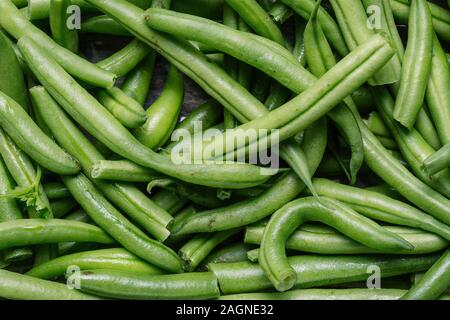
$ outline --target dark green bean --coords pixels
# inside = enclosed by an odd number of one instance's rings
[[[123,92],[135,100],[141,105],[143,106],[147,99],[149,91],[151,80],[153,74],[155,63],[156,55],[153,49],[144,60],[133,70],[128,74],[121,88]]]
[[[131,36],[131,34],[121,25],[116,21],[110,17],[105,15],[98,15],[100,16],[95,16],[87,19],[82,22],[80,28],[81,26],[80,32],[85,33],[94,33],[111,35],[122,36]]]
[[[57,199],[66,198],[70,196],[70,192],[68,190],[62,183],[58,182],[55,182],[51,183],[47,183],[43,185],[43,186],[45,193],[49,199],[53,200]]]
[[[282,3],[277,1],[270,8],[268,12],[274,21],[280,24],[282,24],[286,22],[294,13],[290,8]]]
[[[210,264],[239,262],[247,260],[247,251],[251,250],[254,246],[239,242],[231,245],[228,245],[213,252],[204,259],[198,268],[199,272],[200,271],[206,270],[206,266]]]
[[[61,199],[54,201],[50,203],[54,217],[57,218],[61,218],[63,217],[71,211],[78,205],[76,201],[74,199],[70,198],[65,198],[67,199]]]

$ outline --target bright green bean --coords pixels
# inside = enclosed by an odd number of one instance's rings
[[[372,112],[371,112],[367,120],[363,120],[372,133],[378,136],[386,137],[391,138],[392,136],[389,130],[384,123],[380,116],[378,112],[374,111]]]
[[[129,161],[118,161],[100,160],[93,163],[90,174],[94,179],[109,180],[132,182],[148,182],[157,177],[161,175],[151,169],[145,168],[135,164]]]
[[[439,172],[440,171],[444,170],[450,166],[450,143],[447,143],[446,145],[426,159],[425,160],[423,164],[424,171],[425,170],[428,174],[429,175],[433,175]]]
[[[154,70],[156,55],[153,49],[144,60],[133,70],[128,74],[121,88],[123,92],[138,102],[139,104],[143,106],[147,99],[149,91],[151,79]]]

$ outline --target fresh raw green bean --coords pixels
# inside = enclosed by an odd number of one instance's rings
[[[433,35],[433,46],[430,77],[428,81],[427,89],[425,97],[437,131],[439,135],[440,142],[444,145],[450,142],[450,128],[448,124],[450,123],[450,111],[448,106],[450,105],[450,91],[449,87],[450,79],[450,71],[446,57],[437,37],[434,33]]]
[[[444,170],[450,166],[450,143],[447,143],[446,145],[429,157],[424,161],[423,166],[424,169],[430,176],[435,174],[439,172],[440,171]]]
[[[398,147],[396,143],[393,139],[381,136],[377,136],[377,138],[384,147],[389,150],[398,150]]]
[[[241,227],[258,221],[268,216],[285,204],[292,200],[303,190],[305,186],[299,178],[293,173],[287,173],[274,183],[272,187],[256,198],[250,199],[218,209],[196,213],[187,218],[179,227],[174,223],[172,230],[172,234],[185,234],[203,232],[209,232],[225,230]],[[322,160],[323,155],[325,151],[327,140],[327,128],[325,119],[321,119],[317,123],[306,130],[305,135],[304,142],[302,146],[305,152],[311,172],[315,172]]]
[[[265,105],[269,111],[271,111],[279,107],[285,103],[287,102],[287,101],[292,95],[291,91],[284,87],[278,83],[276,83],[272,89],[270,94],[266,100]]]
[[[222,0],[173,0],[172,3],[171,9],[180,12],[186,13],[211,19],[220,20],[222,17],[222,12],[224,1]]]
[[[384,123],[378,112],[375,111],[371,112],[367,120],[363,120],[371,132],[376,135],[384,137],[391,138],[392,136],[389,130]]]
[[[200,264],[212,251],[216,247],[223,242],[236,234],[241,230],[238,229],[232,229],[212,234],[200,235],[195,236],[184,245],[179,251],[179,255],[183,261],[184,265],[184,269],[188,272],[193,272]]]
[[[83,252],[60,257],[45,263],[28,271],[26,275],[42,279],[50,279],[65,275],[70,266],[77,266],[80,270],[99,269],[106,269],[127,271],[135,273],[151,275],[161,274],[165,273],[162,270],[143,261],[123,248],[114,248]]]
[[[57,283],[28,276],[4,270],[0,270],[0,276],[2,280],[0,283],[0,297],[5,299],[24,300],[95,300],[99,298],[78,291],[69,289],[66,284]]]
[[[0,17],[0,25],[10,34],[17,39],[27,35],[31,37],[49,54],[66,70],[77,78],[82,80],[91,85],[108,88],[113,86],[116,78],[114,74],[98,67],[68,50],[60,46],[43,32],[28,21],[9,0],[5,0],[0,2],[0,10],[2,14]]]
[[[129,161],[119,161],[101,160],[93,162],[90,174],[94,179],[109,180],[132,182],[148,182],[155,178],[160,176],[160,174],[154,170],[142,167],[133,163]]]
[[[450,41],[450,12],[442,7],[431,2],[427,2],[432,15],[432,19],[433,27],[435,31],[442,39],[446,41]],[[410,0],[390,0],[391,5],[394,16],[397,19],[399,23],[407,24],[409,19],[410,7]]]
[[[436,299],[442,294],[446,291],[450,284],[450,250],[447,250],[441,257],[425,274],[419,282],[414,285],[401,299],[406,300],[431,300]]]
[[[351,238],[372,248],[380,250],[412,250],[413,246],[401,237],[382,228],[375,222],[360,215],[336,201],[321,196],[320,202],[312,198],[304,198],[292,202],[275,212],[265,230],[261,244],[261,248],[259,262],[265,271],[268,277],[274,286],[278,291],[285,291],[290,289],[296,284],[296,274],[287,260],[284,249],[287,238],[303,223],[307,221],[320,221],[333,227]]]
[[[433,123],[431,119],[428,115],[424,108],[422,108],[418,115],[416,123],[416,128],[417,130],[427,142],[431,146],[435,149],[439,149],[442,145],[439,138],[438,134]]]
[[[332,0],[331,2],[340,27],[346,42],[350,50],[354,50],[353,49],[369,40],[376,32],[368,27],[368,18],[364,7],[361,1],[357,0]],[[401,63],[399,58],[396,54],[391,60],[376,73],[373,78],[369,80],[369,84],[374,85],[380,85],[394,83],[400,80],[401,72]]]
[[[35,123],[22,107],[16,102],[0,91],[0,124],[16,144],[41,166],[53,172],[60,174],[74,174],[80,171],[80,167],[76,160],[64,151],[45,134]]]
[[[278,43],[283,46],[285,42],[283,35],[278,27],[272,20],[266,11],[260,6],[256,0],[238,1],[240,0],[225,0],[226,3],[235,10],[256,33],[262,36],[272,40]]]
[[[138,65],[149,53],[151,50],[147,45],[136,39],[133,39],[130,43],[120,50],[116,52],[107,58],[97,63],[96,65],[103,69],[113,73],[120,77],[125,75]]]
[[[87,19],[82,22],[80,27],[81,27],[79,31],[82,33],[92,33],[112,35],[121,36],[132,36],[125,28],[112,18],[105,15],[98,15],[100,16],[95,16]]]
[[[52,183],[47,183],[43,185],[44,190],[46,195],[47,195],[48,199],[52,200],[70,197],[70,193],[68,190],[62,183],[58,182],[54,182]]]
[[[323,226],[310,225],[310,226],[305,225],[296,231],[286,240],[286,249],[325,255],[332,254],[363,254],[374,253],[397,254],[425,254],[440,251],[448,246],[448,241],[436,235],[419,230],[402,227],[394,227],[388,226],[382,227],[389,231],[396,233],[409,242],[414,246],[413,250],[382,251],[370,248],[359,243],[337,232],[333,229]],[[264,231],[264,227],[247,227],[244,242],[257,245],[261,243]],[[258,258],[258,253],[252,251],[252,255],[256,255],[255,262]]]
[[[147,119],[146,113],[141,104],[140,104],[132,98],[128,96],[117,87],[113,87],[113,88],[105,90],[100,90],[97,94],[97,98],[100,103],[123,125],[128,128],[136,128],[144,124]]]
[[[127,249],[141,258],[165,270],[173,272],[182,272],[181,262],[173,251],[169,248],[156,241],[149,238],[138,228],[128,220],[104,198],[89,180],[83,174],[74,177],[64,176],[63,181],[69,189],[73,196],[96,224],[107,230],[109,234],[113,237]]]
[[[74,119],[82,125],[86,130],[116,153],[137,163],[185,181],[212,187],[227,188],[242,188],[251,187],[265,182],[269,176],[261,174],[262,170],[257,166],[242,164],[188,164],[176,165],[166,157],[156,153],[141,144],[106,110],[83,88],[76,83],[56,62],[48,58],[36,44],[30,38],[20,38],[19,43],[20,48],[34,72],[50,93]]]
[[[152,201],[158,206],[165,210],[171,214],[175,214],[176,213],[189,202],[189,200],[180,196],[174,192],[170,190],[162,189],[152,197]]]
[[[132,185],[117,182],[113,183],[106,183],[99,180],[94,180],[96,186],[100,188],[104,195],[126,214],[136,221],[159,240],[163,240],[168,236],[168,232],[164,227],[170,224],[172,218],[167,212],[156,205],[142,192]],[[36,87],[31,90],[32,94],[40,97],[43,103],[38,105],[39,111],[51,130],[60,145],[61,145],[71,154],[79,160],[84,172],[89,174],[92,163],[97,160],[103,160],[104,158],[96,149],[93,145],[74,124],[42,87]]]
[[[72,2],[71,0],[50,0],[49,16],[50,28],[52,37],[58,44],[67,49],[71,51],[76,53],[78,50],[78,31],[75,29],[69,29],[67,22],[69,16],[67,11]]]
[[[435,233],[450,241],[450,228],[445,224],[440,222],[429,215],[407,204],[376,192],[367,190],[363,190],[358,188],[341,184],[325,179],[314,179],[313,182],[319,195],[335,199],[345,203],[359,213],[373,219],[386,222],[403,225],[420,229]]]
[[[282,24],[286,22],[294,13],[290,8],[282,3],[277,1],[270,8],[268,12],[274,21],[280,24]]]
[[[80,282],[82,291],[110,298],[141,300],[182,299],[210,299],[219,297],[220,293],[216,278],[212,273],[208,272],[198,273],[200,272],[174,275],[143,275],[129,272],[114,270],[93,270],[89,271],[82,271],[80,275]]]
[[[147,121],[133,132],[136,138],[144,145],[151,149],[157,149],[164,145],[170,137],[179,119],[179,115],[183,104],[184,96],[184,84],[183,77],[175,67],[172,64],[169,69],[165,85],[163,91],[157,100],[151,105],[147,111]]]
[[[123,92],[135,100],[141,105],[143,106],[147,99],[149,91],[151,81],[155,65],[156,53],[152,50],[144,60],[133,70],[128,74],[121,88]]]
[[[342,56],[347,55],[349,51],[338,25],[325,9],[319,7],[318,16],[318,20],[321,25],[323,30],[331,44],[338,52]],[[309,20],[310,16],[313,11],[316,4],[315,0],[281,0],[281,2],[290,7],[299,15],[305,20]]]
[[[18,219],[20,220],[9,221],[0,223],[0,236],[1,240],[0,245],[0,249],[10,248],[19,246],[30,245],[54,243],[74,241],[75,242],[94,242],[106,244],[115,243],[104,231],[97,227],[92,225],[80,222],[57,219]]]
[[[296,274],[296,279],[295,288],[310,288],[322,286],[327,286],[358,281],[365,281],[369,278],[368,266],[378,266],[381,270],[380,274],[383,278],[397,275],[406,274],[420,270],[427,270],[439,258],[439,254],[434,254],[415,256],[404,256],[378,255],[350,255],[346,256],[340,255],[322,256],[324,255],[308,255],[296,256],[288,258],[289,264],[293,266]],[[241,293],[256,292],[273,288],[273,287],[260,265],[247,262],[210,264],[208,269],[213,272],[218,280],[220,288],[223,294],[234,294]]]
[[[298,60],[303,67],[305,67],[306,63],[305,49],[304,44],[304,33],[306,26],[307,22],[299,16],[295,14],[295,42],[293,52],[294,57]]]
[[[226,246],[216,251],[214,251],[203,260],[198,269],[200,271],[206,270],[206,266],[210,264],[239,262],[247,260],[247,252],[253,248],[253,246],[243,243],[239,242],[234,244]]]
[[[0,33],[0,56],[2,57],[0,60],[0,74],[2,75],[0,78],[0,91],[6,94],[16,101],[27,111],[28,105],[28,100],[26,84],[19,61],[15,53],[14,48],[12,43],[1,30]]]
[[[50,203],[54,217],[57,218],[61,218],[63,217],[71,211],[78,205],[76,201],[71,198],[66,198],[68,199],[61,199],[54,201]]]
[[[431,14],[426,0],[412,0],[409,20],[408,41],[403,61],[402,72],[399,91],[397,96],[393,115],[396,120],[409,129],[413,127],[416,121],[418,113],[422,107],[431,69],[431,65],[433,48],[433,30]]]

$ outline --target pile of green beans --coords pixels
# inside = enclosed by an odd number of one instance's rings
[[[449,300],[450,274],[450,9],[444,1],[409,0],[220,0],[0,0],[0,299],[90,300],[103,299],[142,300]],[[372,268],[380,269],[381,288],[369,291]],[[108,44],[108,55],[91,56],[105,40]],[[70,15],[74,5],[82,16]],[[71,28],[69,20],[79,23],[81,28]],[[369,16],[376,6],[378,17]]]

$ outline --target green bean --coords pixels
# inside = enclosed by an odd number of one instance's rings
[[[376,32],[368,28],[368,20],[365,9],[361,1],[353,0],[348,1],[336,0],[332,0],[331,2],[339,24],[349,49],[351,50],[369,40]],[[375,74],[373,78],[369,80],[369,84],[374,85],[380,85],[394,83],[399,81],[401,73],[401,65],[399,57],[396,55],[384,66]]]
[[[101,61],[97,62],[96,65],[103,69],[113,73],[119,77],[125,75],[138,65],[149,53],[152,50],[145,44],[134,38],[130,43],[120,50],[116,52],[107,58]]]
[[[291,91],[284,87],[278,83],[276,83],[272,89],[270,94],[266,100],[265,105],[269,111],[271,111],[279,107],[285,103],[286,103],[289,98],[290,98],[292,94]]]
[[[69,6],[72,4],[71,0],[50,0],[49,17],[50,26],[52,37],[58,44],[67,49],[71,51],[76,53],[78,50],[78,33],[76,29],[69,29],[67,25],[68,15],[67,11]]]
[[[128,128],[136,128],[144,124],[147,119],[146,113],[141,104],[136,101],[128,96],[118,88],[115,87],[110,89],[104,90],[100,90],[97,94],[97,99],[122,125]]]
[[[112,18],[105,15],[100,15],[98,16],[90,17],[82,22],[79,31],[82,33],[93,33],[110,35],[121,36],[132,36],[125,28]]]
[[[80,169],[79,164],[74,159],[51,140],[35,123],[21,106],[8,96],[0,92],[0,123],[4,129],[12,139],[21,149],[26,151],[29,156],[43,167],[53,172],[61,174],[76,174]]]
[[[152,75],[154,70],[156,55],[154,51],[150,51],[147,57],[132,71],[128,74],[121,88],[123,92],[135,100],[141,105],[143,106],[147,99],[149,91]]]
[[[43,185],[43,186],[45,193],[50,200],[60,199],[62,198],[66,198],[70,196],[70,192],[68,190],[62,183],[58,182],[55,182],[51,183],[47,183]]]
[[[441,257],[425,274],[422,279],[411,288],[401,299],[406,300],[432,300],[437,298],[443,293],[444,293],[450,284],[450,250],[447,250]]]
[[[304,43],[304,32],[307,24],[305,20],[301,18],[297,15],[295,15],[295,42],[293,52],[292,52],[294,56],[304,68],[306,64],[305,50]]]
[[[87,251],[90,250],[97,249],[100,245],[96,243],[88,242],[81,243],[77,242],[62,242],[57,244],[58,256],[62,256],[77,252]],[[90,224],[94,224],[90,218],[83,209],[77,209],[63,218],[66,220],[82,222]]]
[[[25,153],[4,133],[3,129],[0,128],[0,153],[11,175],[19,188],[25,191],[18,194],[18,198],[26,203],[26,205],[29,210],[29,216],[33,218],[47,218],[52,216],[51,208],[42,186],[39,180],[39,176],[31,161]]]
[[[26,111],[28,107],[28,101],[27,90],[24,78],[19,61],[15,53],[13,45],[11,42],[1,30],[0,32],[0,55],[2,58],[0,61],[0,91],[6,94],[19,103]]]
[[[428,175],[433,175],[439,172],[440,171],[444,170],[450,166],[450,143],[447,143],[446,145],[436,152],[427,158],[423,163],[423,168]]]
[[[157,205],[171,214],[174,214],[188,203],[189,200],[180,196],[174,192],[170,190],[161,190],[153,196],[152,199],[156,205]]]
[[[433,47],[431,65],[431,71],[426,93],[425,97],[437,131],[441,142],[443,146],[450,141],[450,129],[448,125],[450,121],[450,112],[448,107],[450,104],[450,92],[449,88],[450,78],[450,72],[445,54],[435,33],[433,36]]]
[[[147,112],[147,121],[133,132],[136,138],[144,145],[151,149],[157,149],[164,145],[170,137],[178,121],[184,98],[184,82],[182,76],[175,67],[170,65],[165,85],[163,91],[156,101],[150,106]]]
[[[294,13],[291,8],[285,5],[281,2],[275,2],[270,8],[268,12],[269,14],[276,23],[283,24],[291,17]]]
[[[144,194],[132,185],[121,183],[106,183],[99,180],[94,180],[97,187],[99,187],[105,196],[134,220],[139,222],[141,226],[160,240],[164,239],[168,236],[168,232],[164,227],[170,224],[172,218],[167,212],[156,205]],[[59,143],[69,152],[79,160],[84,172],[88,174],[94,161],[104,159],[92,144],[70,120],[68,117],[42,87],[36,87],[31,90],[32,94],[40,97],[43,103],[38,105],[39,111]]]
[[[109,180],[132,182],[148,182],[155,178],[159,176],[159,174],[153,170],[136,165],[131,162],[127,161],[118,161],[100,160],[93,163],[90,174],[94,179]]]
[[[63,217],[71,211],[78,205],[76,201],[71,198],[66,198],[68,199],[61,199],[54,201],[50,203],[51,205],[52,211],[55,218],[59,218]]]
[[[209,254],[216,247],[223,242],[236,234],[241,230],[237,229],[233,229],[216,233],[203,235],[196,235],[184,245],[179,251],[179,255],[183,261],[184,269],[188,272],[193,272],[199,265]]]
[[[50,279],[65,275],[69,267],[76,266],[81,270],[98,269],[106,269],[127,271],[135,273],[151,275],[149,274],[162,274],[163,271],[143,261],[123,248],[115,248],[113,249],[104,249],[73,254],[60,257],[45,263],[28,271],[26,275],[42,279]]]
[[[106,244],[110,244],[114,242],[105,232],[97,227],[84,223],[80,222],[55,219],[18,219],[20,220],[9,221],[0,223],[0,236],[1,240],[0,245],[0,249],[10,248],[19,246],[65,242],[71,241],[80,242],[94,242]]]
[[[423,103],[430,73],[433,47],[433,31],[431,14],[427,5],[426,0],[412,0],[411,13],[409,19],[408,42],[405,53],[402,69],[402,74],[399,91],[396,99],[393,118],[409,129],[413,127],[417,119],[417,115],[421,108]]]
[[[247,200],[218,209],[196,213],[187,218],[179,227],[174,224],[172,231],[172,235],[204,232],[210,232],[226,230],[241,227],[258,221],[268,216],[285,204],[292,200],[303,190],[305,186],[299,178],[293,173],[287,173],[275,182],[273,186],[256,198]],[[321,161],[325,150],[327,138],[327,128],[325,119],[321,119],[317,123],[306,130],[304,142],[302,146],[305,152],[311,172],[315,172]]]
[[[120,243],[131,252],[158,267],[173,272],[180,272],[182,269],[181,263],[176,255],[172,250],[158,242],[149,238],[139,229],[130,222],[119,212],[98,192],[94,186],[83,174],[73,177],[63,176],[63,181],[69,189],[73,196],[95,223],[104,228]]]
[[[435,31],[442,39],[446,41],[450,41],[450,11],[446,10],[440,6],[430,2],[427,2],[432,15],[432,19],[433,27]],[[401,23],[407,24],[409,16],[410,10],[410,0],[390,0],[391,5],[394,16],[397,20]]]
[[[391,138],[392,136],[389,130],[384,123],[378,112],[375,111],[371,112],[367,120],[363,120],[371,132],[376,135],[379,136]]]
[[[254,186],[266,181],[269,176],[261,174],[262,170],[257,166],[242,164],[204,164],[194,165],[190,164],[176,165],[166,157],[155,153],[141,144],[107,111],[84,89],[75,83],[69,75],[53,61],[44,55],[41,49],[33,43],[32,39],[22,38],[19,42],[19,46],[24,53],[25,57],[40,80],[53,96],[71,116],[75,118],[85,129],[116,153],[137,163],[185,181],[212,187],[227,188],[242,188]],[[70,83],[70,90],[67,89]]]
[[[332,17],[327,13],[325,9],[319,7],[318,16],[318,20],[321,25],[323,30],[331,44],[338,52],[342,56],[347,55],[349,51],[342,35],[341,31],[339,27]],[[305,20],[309,20],[310,16],[314,9],[316,3],[312,0],[303,1],[301,0],[281,0],[281,2],[290,7],[299,15]]]
[[[13,3],[16,7],[21,8],[27,6],[28,0],[12,0]]]
[[[285,42],[284,38],[280,30],[276,24],[272,20],[266,11],[258,4],[256,0],[241,1],[235,0],[225,0],[225,2],[237,12],[254,31],[258,34],[274,41],[278,43],[283,46]]]
[[[378,266],[381,270],[380,275],[384,278],[397,275],[407,274],[420,270],[427,270],[438,259],[439,255],[434,254],[415,256],[404,256],[378,255],[347,255],[349,256],[337,255],[326,256],[320,255],[306,255],[290,257],[288,259],[290,265],[292,265],[296,273],[296,279],[295,288],[310,288],[322,286],[327,286],[358,281],[366,281],[370,276],[369,266]],[[210,264],[208,269],[213,272],[218,280],[220,288],[223,294],[230,294],[256,292],[272,288],[273,287],[260,265],[247,262]]]
[[[218,20],[222,18],[222,10],[224,2],[223,0],[173,0],[172,3],[171,9],[175,11],[186,13],[211,19],[214,19]]]
[[[247,252],[253,248],[253,246],[243,243],[238,242],[234,244],[226,246],[213,252],[206,257],[199,266],[197,270],[206,270],[206,266],[210,264],[225,263],[239,262],[247,260]]]
[[[69,289],[67,285],[39,279],[17,273],[4,270],[0,270],[0,276],[2,280],[0,283],[0,297],[7,299],[24,300],[94,300],[99,298],[77,291]]]
[[[216,278],[213,274],[208,272],[200,273],[189,273],[174,275],[142,275],[129,272],[114,270],[93,270],[89,271],[82,271],[80,276],[81,290],[90,293],[110,298],[141,300],[178,299],[206,299],[217,298],[220,294]]]
[[[3,13],[0,18],[0,25],[17,40],[27,35],[31,37],[49,54],[71,74],[91,85],[108,88],[113,86],[116,76],[112,73],[102,69],[94,65],[66,49],[60,46],[56,43],[42,31],[30,23],[9,0],[0,2],[0,11]]]
[[[450,241],[450,228],[427,214],[407,204],[376,192],[343,185],[326,179],[314,179],[313,182],[319,195],[336,199],[345,203],[359,213],[373,219],[379,220],[391,223],[403,225],[416,228],[435,233]]]
[[[275,212],[265,230],[261,245],[261,249],[259,261],[273,285],[279,291],[285,291],[290,289],[296,284],[296,276],[295,272],[289,264],[285,255],[284,248],[287,237],[294,232],[296,228],[306,221],[321,221],[336,228],[338,230],[351,238],[372,248],[383,250],[397,250],[401,249],[412,250],[413,246],[401,237],[385,230],[373,221],[362,216],[336,201],[321,196],[320,203],[312,198],[305,198],[294,201]]]
[[[394,251],[384,250],[377,250],[363,245],[337,232],[333,229],[323,226],[310,225],[310,226],[305,225],[293,233],[286,241],[286,249],[325,255],[334,254],[363,254],[374,253],[397,254],[423,254],[436,252],[448,247],[448,241],[436,235],[419,230],[401,227],[386,226],[382,228],[399,235],[414,246],[414,250],[398,250]],[[244,242],[251,244],[260,244],[262,240],[264,231],[264,227],[247,227]],[[258,261],[259,253],[255,251],[250,254]]]

